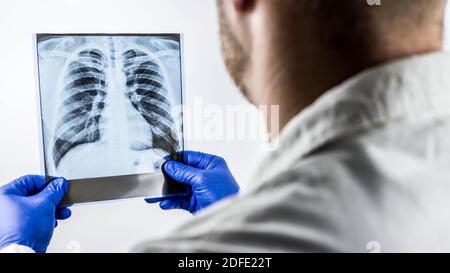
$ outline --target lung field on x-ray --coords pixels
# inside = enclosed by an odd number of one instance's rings
[[[173,129],[173,119],[170,113],[171,109],[171,104],[167,96],[167,88],[164,81],[164,76],[159,64],[148,56],[145,52],[135,49],[130,49],[123,54],[123,67],[127,80],[127,95],[135,109],[140,112],[150,126],[149,128],[152,132],[153,140],[151,144],[147,142],[141,143],[137,143],[131,148],[139,150],[153,148],[161,149],[171,154],[176,152],[178,145],[178,141],[176,137],[176,133]]]
[[[165,61],[180,58],[180,43],[173,40],[154,37],[148,38],[146,47],[136,41],[141,38],[111,36],[97,39],[93,37],[86,38],[77,48],[69,47],[67,51],[69,57],[61,73],[61,86],[59,103],[52,141],[51,158],[56,170],[64,158],[77,151],[77,147],[102,143],[107,143],[113,139],[112,135],[121,134],[121,148],[126,147],[132,152],[147,151],[158,151],[161,156],[168,155],[173,155],[180,149],[181,143],[179,126],[172,115],[174,104],[173,94],[182,90],[172,90],[171,81],[181,79],[180,75],[172,76],[170,81]],[[130,107],[122,114],[128,116],[123,118],[133,125],[133,129],[128,128],[126,132],[115,132],[110,130],[110,124],[117,120],[110,118],[120,110],[113,107],[129,102]],[[74,45],[68,42],[64,44]],[[142,118],[132,118],[138,116]]]
[[[84,50],[77,54],[77,58],[68,65],[68,72],[64,79],[65,85],[64,91],[66,96],[62,103],[62,117],[56,128],[54,145],[52,154],[55,166],[57,166],[62,158],[72,149],[79,145],[89,143],[95,142],[101,139],[102,131],[102,112],[105,106],[106,90],[106,86],[105,71],[107,67],[104,56],[100,51],[94,49],[92,50]]]

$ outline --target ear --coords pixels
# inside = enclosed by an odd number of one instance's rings
[[[233,5],[236,11],[240,13],[243,13],[251,11],[254,6],[256,0],[231,0],[233,1]]]

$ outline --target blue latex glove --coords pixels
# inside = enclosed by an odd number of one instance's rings
[[[70,217],[71,211],[66,208],[56,208],[60,202],[68,188],[68,184],[66,180],[62,178],[55,179],[46,186],[44,177],[40,176],[24,176],[0,188],[0,249],[4,248],[11,244],[16,244],[30,247],[35,251],[41,253],[45,252],[51,239],[54,228],[57,224],[56,219],[66,219]]]
[[[220,157],[203,153],[186,151],[182,157],[183,162],[169,161],[163,165],[163,172],[168,176],[177,182],[187,184],[191,186],[191,190],[186,197],[170,198],[160,202],[160,207],[165,210],[178,209],[182,209],[190,212],[195,213],[223,199],[239,193],[239,186],[233,177],[224,159]],[[145,199],[149,203],[155,203],[161,200],[153,199]]]

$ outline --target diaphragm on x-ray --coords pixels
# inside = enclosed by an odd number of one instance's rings
[[[137,186],[143,179],[134,176],[160,173],[161,165],[184,148],[182,105],[183,92],[182,79],[182,45],[181,36],[177,34],[139,35],[83,35],[37,34],[36,38],[42,143],[42,151],[46,176],[62,176],[72,181],[84,182],[83,191],[85,195],[96,188],[92,181],[99,178],[122,177],[120,187],[129,182],[127,189],[118,189],[130,193],[116,198],[127,197],[157,195],[145,192],[141,193],[131,186],[133,180]],[[84,201],[100,201],[104,199],[115,198],[106,196],[99,198],[92,196]],[[154,183],[155,190],[160,190],[160,183]],[[102,184],[115,179],[103,179]],[[122,195],[116,192],[111,195]],[[85,181],[90,181],[88,187]]]

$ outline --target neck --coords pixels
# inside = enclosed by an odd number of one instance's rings
[[[307,107],[328,90],[336,86],[353,75],[364,69],[365,65],[336,65],[326,62],[327,58],[322,55],[322,58],[313,59],[306,53],[295,56],[291,56],[287,61],[283,61],[274,56],[281,56],[275,53],[273,58],[266,58],[266,63],[255,66],[262,76],[255,80],[252,85],[258,93],[249,94],[251,100],[259,105],[270,107],[275,106],[279,106],[279,118],[278,127],[281,132],[289,121]],[[271,119],[269,114],[268,123],[268,128],[274,128]],[[271,134],[271,139],[277,135]],[[258,60],[264,60],[263,57]]]
[[[413,55],[428,53],[440,50],[442,47],[434,43],[428,47],[424,46],[415,49],[388,51],[384,54],[378,54],[372,58],[359,58],[350,51],[345,57],[343,53],[338,57],[325,50],[309,49],[299,52],[288,54],[284,51],[268,51],[262,50],[253,52],[274,52],[260,57],[253,56],[252,60],[259,60],[253,64],[251,74],[260,76],[254,77],[250,84],[254,87],[250,90],[258,90],[258,92],[248,94],[251,100],[257,104],[269,107],[274,106],[279,106],[279,122],[277,127],[281,132],[289,121],[330,89],[334,87],[367,68],[397,59]],[[275,128],[269,116],[267,123],[268,128]],[[276,134],[270,134],[271,138],[276,137]],[[285,54],[283,58],[279,57]]]

